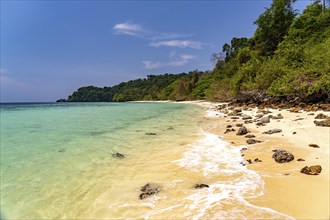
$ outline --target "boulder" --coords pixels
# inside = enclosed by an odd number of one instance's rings
[[[197,184],[193,187],[196,189],[207,188],[209,188],[209,185],[201,183],[202,184]]]
[[[241,126],[236,134],[237,135],[244,135],[248,133],[248,132],[245,126],[242,126],[242,128]]]
[[[272,158],[274,158],[274,160],[278,163],[290,162],[290,161],[294,160],[294,156],[291,152],[281,149],[280,149],[273,150],[274,154],[273,154]]]
[[[264,132],[262,133],[264,134],[271,134],[283,132],[282,131],[281,129],[272,129]]]
[[[324,119],[328,118],[328,116],[324,114],[320,113],[314,118],[317,119]]]
[[[248,139],[246,140],[247,144],[253,144],[259,143],[263,142],[258,140],[252,139]]]
[[[322,168],[320,165],[315,165],[313,166],[309,166],[311,167],[306,166],[302,168],[300,172],[308,175],[318,175],[320,172],[321,174]]]
[[[270,117],[268,116],[264,116],[266,117],[262,117],[258,122],[263,124],[271,122],[270,121]]]
[[[284,118],[280,113],[278,114],[276,115],[278,116],[273,116],[273,119],[283,119]]]
[[[149,183],[148,183],[142,187],[141,188],[141,192],[142,192],[139,197],[142,200],[153,195],[154,195],[161,191],[160,190],[159,186],[154,185]]]
[[[314,123],[316,126],[329,127],[330,127],[330,118],[327,118],[327,119],[320,121],[314,121]]]

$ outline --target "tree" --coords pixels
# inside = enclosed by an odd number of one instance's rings
[[[254,23],[259,26],[256,31],[254,36],[255,44],[256,49],[260,51],[261,55],[267,56],[272,55],[277,48],[280,42],[282,42],[284,38],[287,34],[288,30],[296,15],[296,11],[293,8],[293,3],[297,0],[273,0],[271,7],[266,9],[266,11],[262,14],[259,17]]]

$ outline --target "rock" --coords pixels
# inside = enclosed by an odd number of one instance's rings
[[[238,119],[240,118],[236,116],[232,116],[234,117],[231,117],[231,119]]]
[[[327,120],[319,121],[314,121],[314,123],[316,126],[329,127],[330,127],[330,118],[325,119]]]
[[[146,135],[158,135],[156,133],[148,132],[146,133],[144,134]]]
[[[260,122],[257,122],[256,125],[259,126],[265,126],[265,124]]]
[[[298,118],[294,120],[292,121],[297,121],[305,119],[303,118]]]
[[[293,135],[297,134],[297,132],[293,132]]]
[[[253,120],[247,120],[243,122],[246,124],[254,123],[253,122]]]
[[[298,159],[296,160],[298,161],[306,161],[304,159],[300,158]]]
[[[236,134],[237,135],[244,135],[248,133],[248,132],[245,126],[242,126],[242,128],[241,126]]]
[[[239,123],[235,125],[237,126],[235,127],[242,127],[244,125],[240,123]]]
[[[276,115],[278,116],[273,116],[273,119],[283,119],[284,118],[280,113],[278,114]]]
[[[252,119],[252,117],[248,115],[243,114],[242,116],[242,120],[247,120]]]
[[[310,113],[307,115],[316,115],[314,113]]]
[[[227,128],[232,128],[232,125],[227,125],[226,129]]]
[[[324,114],[320,113],[314,118],[317,119],[324,119],[328,118],[328,116]]]
[[[302,168],[300,172],[308,175],[318,175],[320,172],[321,174],[322,168],[320,165],[315,165],[313,166],[309,166],[311,167],[306,166]]]
[[[201,183],[203,184],[197,184],[193,187],[196,189],[207,188],[209,188],[209,185],[205,184]]]
[[[262,160],[259,160],[257,157],[256,159],[255,157],[254,162],[262,162]]]
[[[282,131],[281,129],[272,129],[264,132],[262,133],[264,134],[271,134],[283,132]]]
[[[244,147],[240,150],[243,151],[248,150],[246,149],[248,148]]]
[[[294,160],[294,156],[291,152],[281,149],[277,149],[273,151],[275,152],[272,157],[273,159],[274,157],[274,160],[278,163],[290,162],[290,161]]]
[[[246,140],[247,144],[253,144],[259,143],[263,142],[258,140],[252,139],[248,139]]]
[[[321,148],[316,144],[309,144],[309,147],[316,148]]]
[[[67,151],[63,148],[59,150],[57,151],[59,152],[63,152]]]
[[[238,113],[242,112],[242,108],[236,107],[238,108],[234,108],[233,111],[234,113]]]
[[[122,154],[117,152],[115,153],[113,153],[112,156],[114,158],[122,158],[126,157]]]
[[[255,138],[255,135],[251,134],[244,136],[247,138]]]
[[[263,124],[271,122],[270,121],[270,117],[268,116],[264,116],[266,117],[262,117],[258,122]]]
[[[235,129],[231,128],[233,129],[226,129],[226,132],[225,130],[224,134],[235,131]]]
[[[263,114],[258,114],[254,117],[259,118],[263,117]]]
[[[251,159],[247,159],[249,160],[245,160],[250,164],[252,164],[253,163]]]
[[[142,200],[152,195],[156,194],[161,191],[160,190],[159,186],[153,185],[149,183],[148,183],[142,187],[141,188],[141,192],[142,192],[139,197]]]

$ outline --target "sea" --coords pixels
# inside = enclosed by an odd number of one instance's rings
[[[268,208],[256,206],[248,201],[264,194],[264,182],[258,174],[242,165],[241,147],[232,146],[216,135],[204,132],[199,124],[208,117],[220,117],[196,105],[177,103],[127,102],[125,103],[2,103],[0,108],[1,120],[1,159],[0,163],[1,173],[1,219],[272,219],[285,219],[291,217]],[[141,188],[148,183],[158,186],[160,190],[157,194],[140,200]],[[196,184],[203,184],[210,186],[195,190]],[[124,157],[115,157],[117,152]]]

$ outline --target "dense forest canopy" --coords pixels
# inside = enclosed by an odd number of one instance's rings
[[[188,73],[155,75],[150,75],[144,79],[139,79],[121,83],[115,86],[101,88],[90,86],[80,88],[66,99],[61,101],[81,102],[155,100],[192,100],[196,99],[219,100],[227,100],[247,94],[267,94],[273,96],[295,96],[301,98],[313,96],[330,102],[330,10],[322,5],[322,1],[315,1],[308,6],[301,15],[297,15],[292,5],[296,0],[273,0],[272,5],[263,12],[255,22],[257,28],[252,38],[240,37],[234,37],[230,43],[225,43],[219,52],[212,55],[211,59],[215,65],[213,70],[204,72],[195,70]]]

